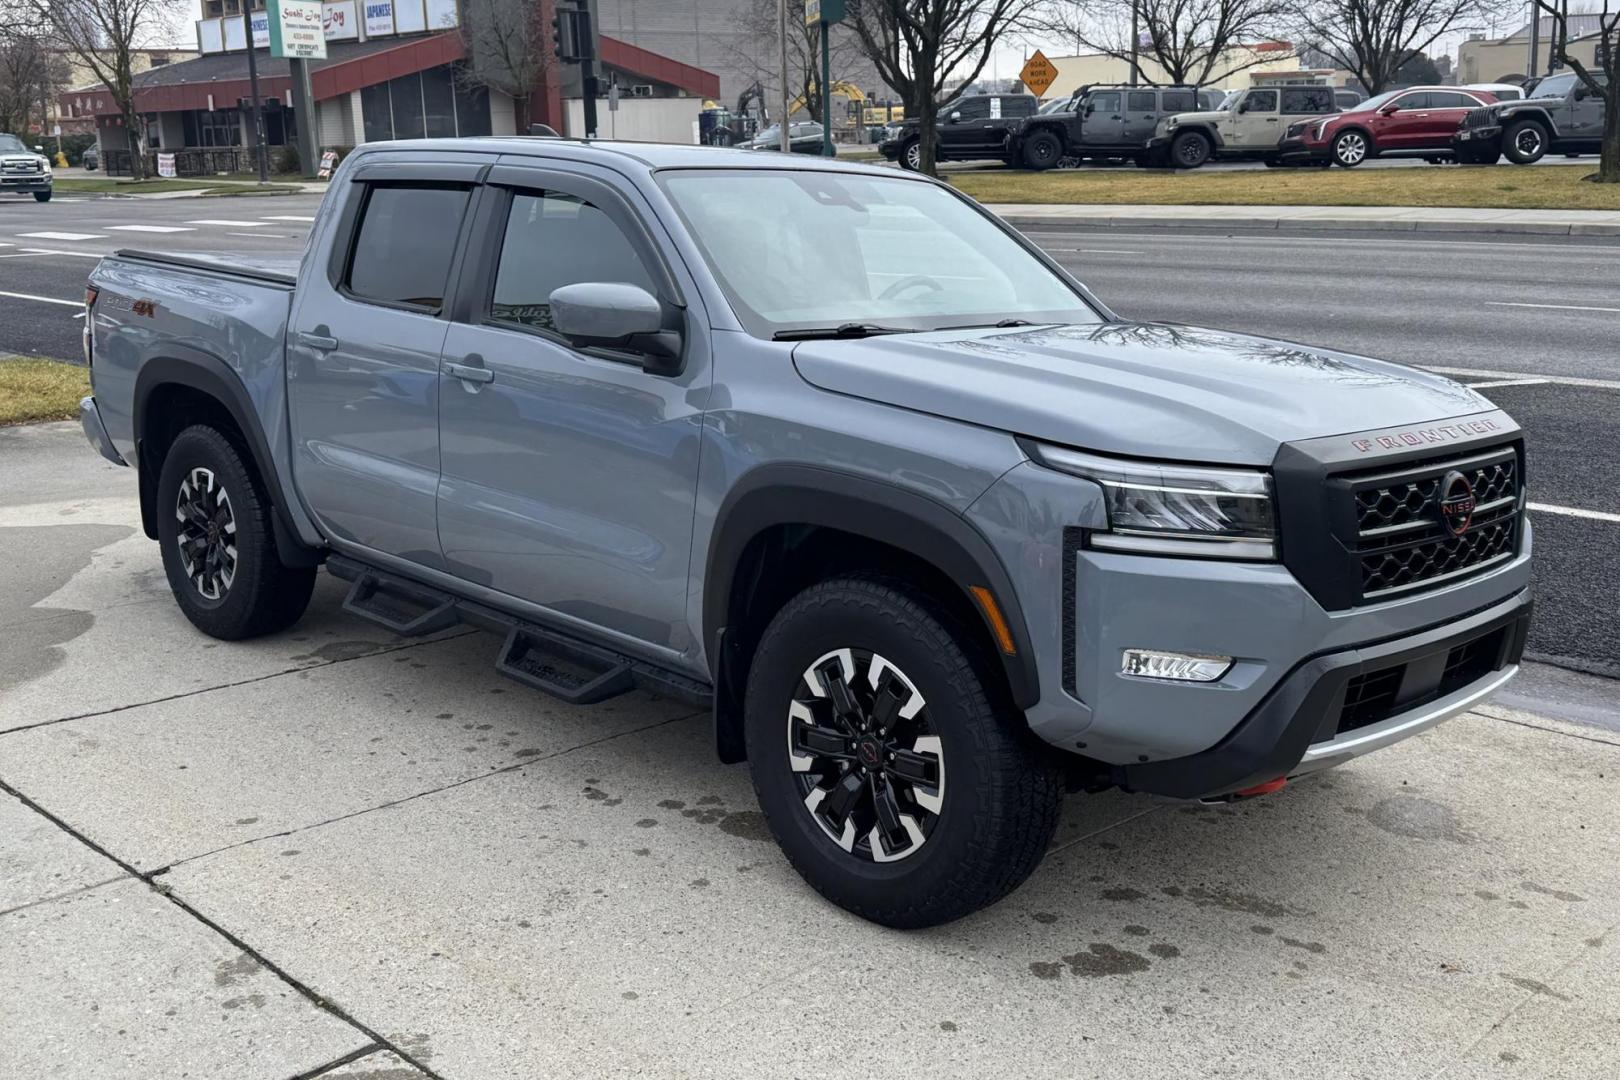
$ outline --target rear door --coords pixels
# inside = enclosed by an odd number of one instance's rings
[[[438,526],[448,569],[465,580],[623,640],[678,652],[688,648],[685,614],[703,396],[711,375],[700,319],[686,312],[686,363],[679,376],[649,374],[634,355],[574,347],[552,328],[549,297],[560,286],[588,281],[635,284],[679,307],[692,291],[660,252],[638,196],[620,190],[604,176],[573,167],[511,164],[492,169],[479,208],[444,355],[440,394],[443,469],[438,496]]]
[[[1087,96],[1081,113],[1084,142],[1088,148],[1118,146],[1124,139],[1124,95],[1120,90],[1093,91]]]
[[[1152,90],[1134,90],[1125,92],[1125,106],[1121,128],[1120,145],[1131,147],[1144,147],[1153,134],[1158,122],[1158,94]]]
[[[448,324],[444,313],[453,260],[478,178],[487,167],[483,155],[436,154],[423,161],[376,160],[362,165],[350,176],[339,217],[328,237],[331,255],[325,266],[308,265],[297,291],[287,337],[288,399],[295,479],[308,508],[331,537],[434,568],[443,568],[436,524],[436,494],[439,476],[439,359]],[[269,349],[272,343],[239,342],[239,349]]]
[[[1469,111],[1485,103],[1481,100],[1459,91],[1430,91],[1427,124],[1424,129],[1423,146],[1434,149],[1450,149],[1453,137]]]

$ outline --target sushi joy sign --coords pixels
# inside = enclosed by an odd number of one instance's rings
[[[327,55],[325,33],[323,27],[323,3],[319,0],[270,0],[268,6],[270,48],[272,56],[296,59],[325,59]]]

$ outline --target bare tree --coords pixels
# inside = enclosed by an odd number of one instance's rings
[[[137,181],[146,177],[142,129],[134,99],[134,57],[144,42],[166,39],[176,8],[176,0],[21,0],[22,9],[43,31],[48,43],[73,55],[108,89],[120,114],[128,142],[132,174]]]
[[[734,63],[753,80],[768,88],[780,82],[781,72],[777,58],[780,52],[779,37],[782,30],[778,16],[778,0],[746,0],[738,18],[739,33],[728,47]],[[821,67],[819,26],[805,23],[799,16],[800,4],[789,4],[787,39],[789,96],[800,99],[813,121],[821,122],[820,73]],[[833,82],[837,83],[840,74],[857,51],[854,37],[841,25],[831,27],[829,56]]]
[[[1041,29],[1092,50],[1136,65],[1137,80],[1152,85],[1159,81],[1142,68],[1150,60],[1173,84],[1208,85],[1260,64],[1285,59],[1292,55],[1278,36],[1286,25],[1290,0],[1136,0],[1134,18],[1131,4],[1113,0],[1060,0],[1042,5],[1038,19]]]
[[[849,0],[847,16],[862,51],[871,60],[881,78],[905,100],[907,118],[918,120],[922,170],[931,174],[935,171],[939,98],[949,79],[958,79],[967,85],[979,76],[1002,34],[1022,24],[1036,0]]]
[[[52,50],[37,32],[22,28],[0,28],[0,131],[23,133],[28,129],[31,114],[38,108],[41,134],[44,134],[48,115],[47,101],[69,81],[69,66],[60,54]]]
[[[462,70],[462,78],[467,84],[505,94],[513,99],[515,130],[526,135],[530,125],[530,98],[552,62],[549,24],[542,16],[542,8],[550,9],[534,0],[464,0],[461,31],[468,59]]]
[[[1369,95],[1376,95],[1398,83],[1398,73],[1414,52],[1426,53],[1441,36],[1485,27],[1493,10],[1502,7],[1502,0],[1294,0],[1293,23],[1298,40],[1323,54],[1337,66],[1355,73]]]
[[[1589,66],[1569,51],[1568,9],[1563,0],[1533,0],[1539,14],[1549,15],[1552,23],[1553,53],[1558,62],[1575,73],[1588,94],[1598,98],[1604,103],[1604,125],[1602,130],[1599,170],[1587,179],[1600,183],[1620,183],[1620,1],[1604,0],[1598,16],[1593,65]]]

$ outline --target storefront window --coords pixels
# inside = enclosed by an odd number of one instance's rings
[[[360,89],[365,141],[430,137],[477,136],[492,133],[487,92],[479,88],[463,87],[453,67],[443,66]]]

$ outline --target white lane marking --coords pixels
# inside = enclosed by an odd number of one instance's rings
[[[1526,507],[1533,511],[1613,523],[1620,523],[1620,513],[1613,513],[1530,502]]]
[[[1049,247],[1044,250],[1051,252],[1098,254],[1140,255],[1145,253],[1139,250],[1059,247]]]
[[[75,313],[72,317],[74,319],[82,319],[86,317],[86,313],[83,311]]]
[[[83,258],[100,259],[106,257],[104,253],[94,252],[74,251],[54,249],[31,249],[25,249],[25,254],[36,255],[47,255],[70,256]]]
[[[41,232],[21,233],[16,235],[22,238],[30,238],[65,241],[77,241],[93,239],[102,239],[106,238],[105,234],[88,234],[67,232],[43,231]]]
[[[67,300],[14,292],[0,291],[0,297],[5,297],[28,300],[67,306],[83,307],[83,300]]]
[[[1551,375],[1539,375],[1531,373],[1483,369],[1461,368],[1442,366],[1414,365],[1421,369],[1444,375],[1508,380],[1539,379],[1551,384],[1599,389],[1620,390],[1620,381]]]
[[[1464,384],[1473,389],[1509,386],[1530,385],[1539,385],[1549,383],[1549,378],[1535,378],[1509,379]]]
[[[1486,306],[1501,306],[1517,308],[1582,311],[1610,313],[1620,313],[1620,307],[1606,307],[1581,305],[1551,304],[1520,302],[1486,302]]]
[[[266,223],[259,221],[253,221],[229,219],[194,219],[187,224],[234,227],[261,227]]]
[[[108,226],[109,231],[119,231],[149,233],[176,233],[196,230],[187,226],[135,225]]]
[[[278,221],[301,222],[309,223],[315,220],[314,216],[292,215],[277,215],[273,216],[265,216],[263,220],[270,221]]]
[[[236,236],[275,238],[287,238],[285,234],[269,234],[255,233],[233,232],[229,232],[225,235]]]
[[[1477,241],[1444,239],[1448,234],[1429,232],[1420,233],[1396,232],[1389,238],[1272,235],[1256,234],[1220,234],[1191,232],[1168,225],[1161,234],[1113,231],[1117,227],[1087,224],[1079,227],[1087,232],[1106,228],[1110,239],[1138,239],[1179,245],[1184,241],[1215,243],[1225,246],[1232,244],[1283,244],[1319,246],[1334,244],[1351,245],[1359,244],[1383,246],[1438,243],[1450,247],[1503,248],[1525,251],[1537,249],[1555,250],[1562,256],[1573,250],[1601,253],[1613,257],[1616,251],[1611,245],[1597,244],[1568,245],[1543,242]],[[1038,242],[1044,236],[1054,239],[1075,240],[1074,232],[1040,232],[1033,226],[1026,226],[1022,231]],[[1234,224],[1226,227],[1240,229],[1244,226]],[[1044,226],[1050,231],[1051,223]]]

